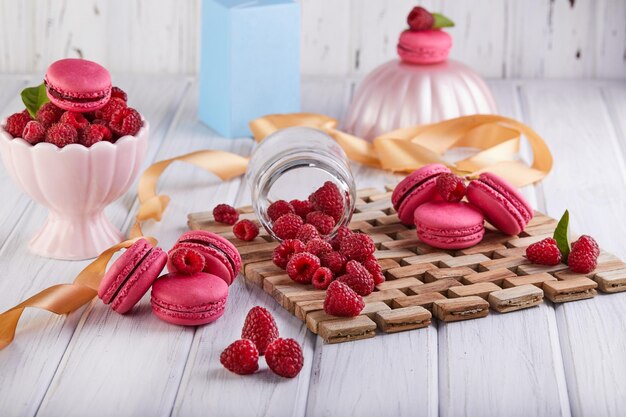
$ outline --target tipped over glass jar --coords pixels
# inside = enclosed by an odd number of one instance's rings
[[[313,225],[321,236],[333,238],[340,226],[347,226],[353,213],[356,196],[356,188],[347,157],[344,151],[332,138],[321,131],[305,127],[292,127],[277,131],[258,144],[251,157],[246,174],[246,180],[251,190],[253,208],[258,219],[272,237],[278,240],[295,238],[299,229],[306,223]]]

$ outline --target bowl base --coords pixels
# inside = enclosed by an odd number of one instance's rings
[[[123,236],[117,228],[111,224],[103,212],[84,217],[65,217],[51,211],[44,226],[31,240],[28,245],[31,252],[44,257],[65,260],[82,260],[94,258],[107,249],[123,240]]]

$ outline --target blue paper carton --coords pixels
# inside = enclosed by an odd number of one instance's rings
[[[300,108],[300,12],[299,5],[290,0],[249,1],[239,0],[202,0],[202,27],[201,64],[199,78],[199,118],[223,136],[230,137],[250,136],[248,122],[266,114],[298,112]]]

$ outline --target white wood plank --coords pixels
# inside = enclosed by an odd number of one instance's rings
[[[525,101],[525,110],[531,123],[547,140],[555,157],[555,171],[543,181],[547,213],[558,217],[566,207],[570,211],[573,232],[590,234],[596,238],[601,246],[623,258],[626,254],[626,247],[622,238],[626,227],[621,219],[626,208],[626,184],[623,155],[605,102],[598,87],[591,84],[533,82],[523,87],[522,91]],[[626,293],[595,297],[590,300],[556,306],[557,320],[570,401],[573,415],[620,415],[626,405],[626,400],[619,382],[626,371],[626,359],[621,353],[626,345],[626,334],[622,317],[626,308]],[[624,89],[623,84],[616,84],[610,87]],[[614,112],[622,117],[623,111]]]
[[[0,352],[0,367],[3,371],[0,375],[0,407],[6,415],[34,415],[65,352],[79,322],[83,311],[78,311],[66,317],[53,315],[49,313],[29,308],[24,314],[18,327],[16,340],[11,345]],[[0,248],[0,267],[4,273],[0,283],[0,312],[51,285],[63,282],[70,282],[88,262],[69,262],[49,260],[31,254],[26,248],[26,242],[44,222],[45,209],[31,203],[20,219],[18,211],[11,213],[6,219],[7,224],[14,225],[5,244]],[[141,87],[146,90],[154,85],[154,80],[147,82],[137,78],[129,82],[128,90],[131,94],[131,102],[144,112],[147,118],[155,121],[151,135],[151,147],[158,148],[169,125],[164,121],[171,120],[167,115],[172,104],[153,99],[149,93],[142,94]],[[112,222],[120,226],[127,220],[130,205],[134,198],[126,196],[110,206],[107,212]],[[161,79],[159,85],[174,98],[179,95],[175,92],[184,90],[187,84],[186,80],[174,79]],[[9,197],[17,195],[17,191],[11,190],[3,194]],[[137,193],[134,187],[129,190],[128,195],[133,196]],[[146,159],[145,166],[151,162]]]
[[[568,416],[570,411],[554,311],[551,306],[544,304],[539,307],[509,314],[490,313],[488,317],[477,320],[455,323],[439,323],[439,413],[444,416],[467,415],[521,415],[549,416],[556,415]],[[517,86],[515,82],[499,81],[489,82],[501,114],[520,120],[521,113],[517,97]],[[537,203],[533,187],[526,187],[523,192],[535,207]],[[522,155],[528,160],[528,149],[522,149]]]

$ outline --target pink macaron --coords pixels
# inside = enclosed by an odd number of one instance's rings
[[[516,235],[523,231],[528,223],[533,218],[533,210],[531,206],[515,187],[502,178],[492,173],[482,173],[479,178],[471,181],[468,186],[466,195],[468,200],[482,211],[488,222],[505,234]]]
[[[184,275],[176,273],[167,274],[160,278],[153,284],[151,298],[152,312],[160,319],[173,324],[192,326],[205,324],[215,321],[223,315],[228,295],[228,286],[222,278],[202,271],[191,275]]]
[[[200,230],[194,230],[182,234],[170,251],[170,253],[177,249],[182,247],[197,250],[205,259],[205,266],[203,271],[217,276],[221,278],[230,286],[240,271],[242,262],[240,254],[234,245],[226,239],[214,233]],[[172,262],[168,261],[167,267],[169,272],[178,272]]]
[[[121,314],[126,313],[132,309],[143,296],[163,270],[167,261],[167,255],[161,248],[152,246],[146,239],[140,239],[127,249],[113,264],[106,273],[99,285],[98,296],[105,304],[109,304],[113,310]]]
[[[484,218],[480,210],[468,203],[462,202],[455,202],[433,201],[419,206],[415,211],[415,222],[418,238],[433,247],[444,249],[461,249],[470,247],[479,243],[484,235]]]
[[[401,33],[397,47],[397,53],[403,61],[413,64],[434,64],[447,60],[452,44],[452,39],[450,35],[443,31],[434,29],[430,30],[415,31],[407,30]]]
[[[397,185],[392,194],[392,203],[395,210],[397,211],[400,221],[406,225],[413,225],[414,215],[415,210],[422,204],[435,199],[439,199],[436,186],[437,177],[442,174],[451,172],[449,168],[441,164],[429,164],[413,172],[406,177]]]
[[[76,112],[88,112],[100,109],[110,100],[112,86],[110,74],[105,68],[94,62],[82,59],[63,59],[53,63],[48,67],[44,80],[48,97],[52,103],[63,109]]]

